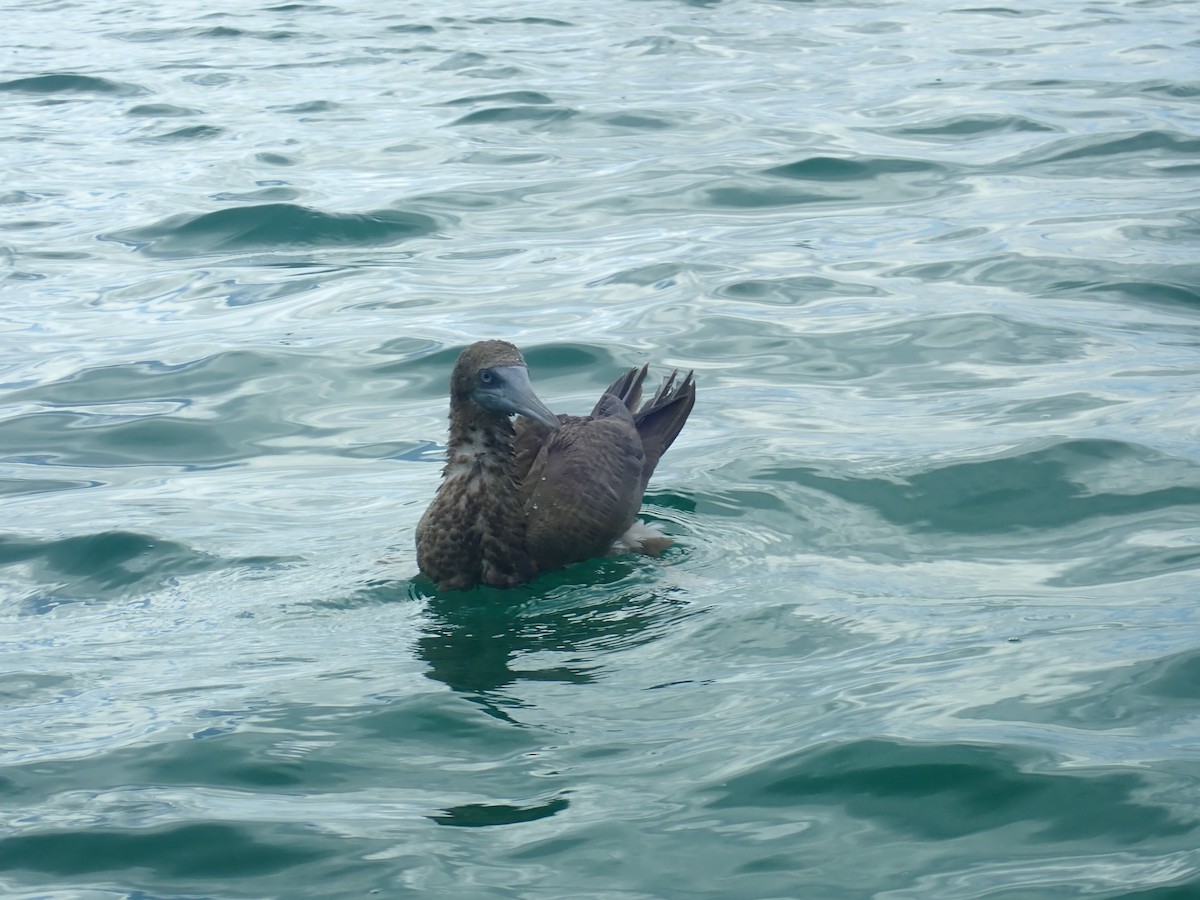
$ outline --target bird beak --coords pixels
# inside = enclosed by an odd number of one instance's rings
[[[559,418],[536,395],[529,380],[527,369],[523,366],[513,365],[493,367],[493,372],[500,376],[500,384],[490,398],[497,408],[507,412],[522,415],[541,423],[554,430],[558,430],[562,426]]]

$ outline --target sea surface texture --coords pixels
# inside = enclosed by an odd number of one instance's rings
[[[0,895],[17,900],[332,898],[838,900],[1183,900],[1200,897],[1200,4],[1192,0],[715,0],[113,3],[109,0],[6,0],[0,51]],[[544,575],[524,588],[439,595],[417,575],[412,533],[441,476],[450,367],[466,343],[495,336],[523,347],[537,391],[555,410],[583,414],[622,368],[649,362],[653,383],[672,368],[695,369],[700,399],[651,484],[643,510],[677,540],[662,559],[614,556]]]

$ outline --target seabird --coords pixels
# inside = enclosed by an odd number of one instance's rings
[[[638,409],[648,366],[627,370],[608,387],[588,416],[555,415],[534,393],[523,356],[512,343],[492,339],[470,345],[459,356],[451,376],[449,437],[442,483],[415,531],[419,570],[443,591],[465,589],[480,584],[504,587],[526,583],[541,572],[609,553],[616,547],[657,554],[671,541],[637,522],[637,514],[650,477],[659,460],[681,430],[696,401],[693,373],[668,375],[652,398]]]

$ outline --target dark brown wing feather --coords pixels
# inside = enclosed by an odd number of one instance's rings
[[[632,525],[641,503],[642,474],[645,457],[632,415],[618,398],[607,394],[598,407],[598,415],[568,419],[544,444],[523,485],[527,519],[526,548],[541,569],[552,569],[610,552],[613,541]]]
[[[551,431],[547,426],[526,417],[519,417],[515,420],[514,459],[515,477],[518,484],[524,484],[534,463]],[[576,417],[559,414],[560,421],[565,423]]]
[[[628,370],[619,377],[606,389],[593,409],[592,415],[597,416],[601,414],[601,407],[605,402],[605,397],[611,395],[617,397],[632,414],[635,410],[641,399],[643,384],[648,371],[648,365],[644,365],[640,368],[632,368]]]
[[[544,425],[528,417],[519,417],[514,421],[515,433],[514,448],[516,475],[518,483],[524,482],[545,441],[552,431]],[[629,369],[616,379],[603,393],[591,415],[596,416],[606,396],[616,396],[632,414],[641,400],[643,383],[648,371],[648,365]],[[572,417],[560,413],[559,418],[562,422],[581,421],[583,417]]]
[[[521,483],[526,515],[526,549],[540,570],[550,570],[577,561],[608,554],[614,542],[634,523],[649,479],[657,463],[681,430],[695,402],[695,387],[691,372],[681,378],[672,371],[649,401],[637,409],[648,367],[628,369],[604,392],[589,417],[559,416],[563,428],[555,432],[529,419],[518,419],[515,445],[517,477]]]

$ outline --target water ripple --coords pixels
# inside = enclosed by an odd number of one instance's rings
[[[450,12],[301,2],[128,9],[55,0],[5,8],[5,187],[0,193],[0,496],[0,696],[7,739],[0,755],[0,892],[17,897],[445,896],[1018,898],[1191,896],[1200,880],[1195,739],[1200,499],[1196,140],[1195,7],[1186,3],[996,4],[719,0],[523,9],[481,0]],[[462,345],[489,336],[523,346],[535,386],[553,408],[582,414],[623,367],[695,368],[701,394],[688,426],[657,470],[642,512],[677,540],[663,559],[617,556],[550,573],[519,589],[440,598],[416,572],[412,532],[437,483],[445,444],[447,376]]]
[[[385,246],[437,232],[437,223],[431,216],[397,210],[380,210],[363,214],[331,213],[289,203],[271,203],[218,210],[198,215],[178,215],[151,225],[111,232],[105,238],[132,244],[145,252],[160,256],[172,257],[304,247]]]
[[[0,91],[15,93],[38,95],[67,95],[84,94],[107,95],[122,97],[140,96],[149,93],[147,89],[135,84],[125,83],[101,77],[67,73],[55,73],[14,79],[0,82]]]

